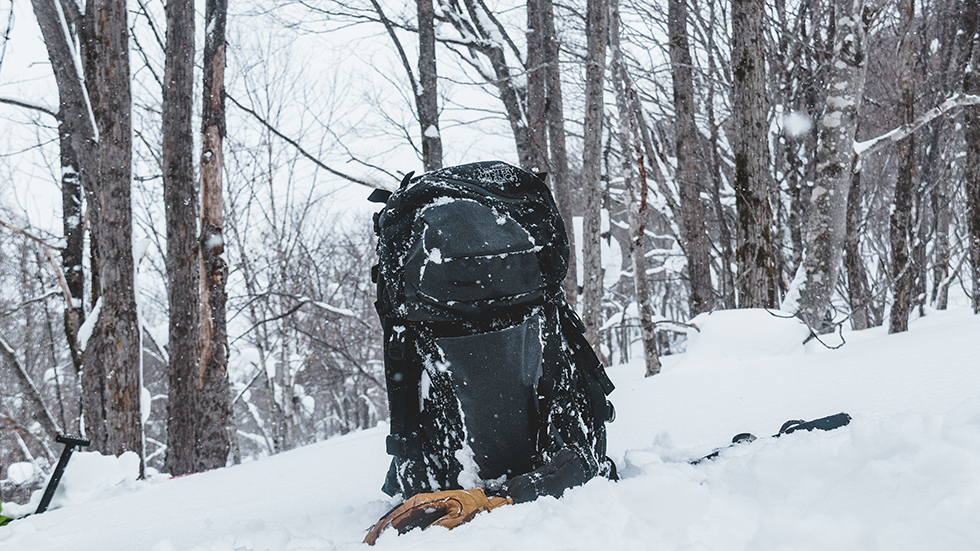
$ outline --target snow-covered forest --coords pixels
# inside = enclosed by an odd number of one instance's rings
[[[0,405],[0,500],[24,503],[57,461],[56,433],[85,433],[104,454],[136,453],[141,470],[183,474],[248,461],[376,425],[387,418],[380,334],[370,273],[376,254],[368,195],[373,188],[394,189],[406,173],[495,158],[546,174],[575,246],[565,293],[585,320],[589,338],[607,365],[640,365],[654,386],[664,358],[685,351],[696,315],[738,308],[766,308],[802,320],[812,341],[838,347],[843,332],[882,326],[890,333],[907,331],[910,320],[952,307],[980,312],[980,4],[977,0],[576,0],[572,2],[483,0],[225,2],[217,0],[0,0]]]

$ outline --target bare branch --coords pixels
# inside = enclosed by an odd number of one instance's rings
[[[18,359],[12,348],[1,335],[0,337],[0,355],[12,368],[25,391],[28,400],[34,404],[36,411],[36,419],[52,438],[60,434],[61,430],[47,406],[34,383]]]
[[[22,229],[16,227],[7,222],[0,220],[0,225],[7,228],[15,233],[23,236],[37,243],[43,247],[60,251],[65,248],[52,245],[40,238]]]
[[[57,112],[47,106],[7,97],[0,97],[0,103],[7,104],[43,113],[55,118],[59,117],[58,116]]]
[[[395,33],[392,23],[384,13],[382,8],[377,0],[371,0],[373,6],[386,30],[393,42],[409,78],[413,94],[413,98],[419,98],[418,83],[410,62],[399,39]]]
[[[231,101],[236,106],[252,116],[277,136],[285,141],[292,146],[300,153],[319,167],[334,175],[345,179],[351,182],[365,186],[374,189],[388,189],[384,186],[376,185],[354,177],[336,170],[328,166],[308,152],[294,140],[286,136],[253,110],[243,105],[230,95],[225,92],[225,97]]]

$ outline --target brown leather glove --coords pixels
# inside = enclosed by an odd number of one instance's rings
[[[472,519],[476,514],[507,504],[513,504],[513,499],[493,496],[487,497],[482,489],[472,489],[470,490],[455,490],[418,494],[406,500],[383,517],[367,535],[363,541],[372,546],[382,532],[390,526],[396,529],[401,534],[418,527],[425,529],[431,526],[436,525],[451,529]]]

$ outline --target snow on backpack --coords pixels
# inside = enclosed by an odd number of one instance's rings
[[[583,334],[583,323],[566,301],[561,285],[568,269],[568,244],[565,228],[549,190],[540,177],[502,162],[481,162],[438,170],[418,177],[406,176],[397,192],[375,191],[369,199],[386,205],[375,217],[379,262],[372,275],[377,285],[377,308],[384,330],[384,357],[390,419],[387,452],[394,457],[382,490],[391,495],[411,496],[418,493],[471,487],[500,488],[507,480],[547,466],[557,455],[573,450],[585,467],[576,484],[598,474],[615,477],[615,466],[606,456],[606,428],[615,413],[606,397],[614,388]]]

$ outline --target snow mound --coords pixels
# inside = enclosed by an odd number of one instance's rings
[[[133,492],[138,487],[137,480],[139,473],[139,456],[133,452],[127,452],[118,457],[101,455],[95,452],[75,452],[72,455],[61,481],[49,505],[49,511],[67,506],[87,503]],[[45,490],[41,489],[34,492],[26,505],[4,504],[4,513],[16,516],[20,516],[35,512]]]
[[[687,361],[715,356],[723,356],[731,358],[750,358],[804,354],[803,342],[811,333],[802,321],[778,311],[762,309],[740,309],[719,311],[700,314],[690,322],[699,329],[688,330]]]

